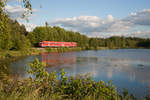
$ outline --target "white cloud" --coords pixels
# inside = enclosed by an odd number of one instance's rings
[[[87,25],[92,27],[96,27],[100,24],[101,20],[99,17],[95,16],[82,16],[78,17],[69,18],[61,19],[57,19],[50,23],[53,24],[59,24],[65,27],[71,27],[69,28],[74,27],[79,27],[79,25],[85,25],[82,27],[85,27]]]
[[[118,20],[116,21],[115,21],[108,27],[107,32],[115,32],[128,31],[133,25],[131,22],[127,21]],[[109,24],[109,23],[108,22],[108,24]]]
[[[114,21],[114,19],[112,15],[108,15],[107,18],[106,22],[107,21],[110,22]]]
[[[6,5],[5,8],[6,12],[7,12],[11,19],[17,19],[18,20],[20,24],[24,24],[26,28],[27,31],[31,31],[36,27],[38,26],[35,24],[28,23],[24,20],[27,18],[27,19],[31,19],[34,15],[35,14],[30,14],[26,15],[24,19],[21,18],[23,14],[27,12],[29,10],[25,8],[24,8],[19,5],[12,6],[10,5]],[[22,0],[9,0],[9,2],[14,1],[18,1],[19,2]],[[38,10],[34,9],[31,11],[35,12]]]
[[[144,10],[136,12],[137,13],[132,13],[126,18],[124,19],[127,21],[129,21],[135,24],[140,25],[150,25],[150,9],[144,9]]]
[[[7,0],[7,2],[15,2],[13,1],[18,2],[22,2],[24,0]]]
[[[32,32],[34,28],[38,26],[36,24],[26,23],[20,23],[21,25],[24,24],[26,28],[26,30],[30,32],[31,30]]]
[[[132,37],[139,37],[146,38],[150,38],[150,31],[144,31],[146,32],[142,31],[137,31],[135,32],[130,33],[132,34],[128,34],[125,36]]]
[[[21,19],[22,15],[27,13],[29,10],[26,8],[24,8],[19,5],[11,6],[12,5],[7,5],[6,4],[5,9],[9,16],[13,19]],[[29,18],[34,15],[32,14],[28,14],[24,17]],[[34,9],[31,11],[35,12],[38,10]]]
[[[150,24],[150,9],[144,9],[144,10],[133,13],[132,13],[128,16],[122,19],[116,19],[110,14],[105,18],[107,19],[101,19],[100,17],[96,16],[81,16],[77,17],[69,18],[56,19],[50,22],[49,22],[51,26],[57,25],[61,26],[67,29],[74,30],[83,33],[87,34],[89,36],[93,36],[108,37],[116,35],[119,36],[131,36],[144,37],[148,36],[150,37],[149,33],[150,31],[150,27],[149,29],[144,31],[141,28],[142,32],[139,34],[136,32],[140,30],[140,29],[132,31],[133,28],[137,26],[149,26]]]
[[[118,20],[114,20],[113,16],[112,15],[108,15],[106,19],[104,20],[103,20],[100,18],[96,16],[82,16],[70,18],[61,19],[57,19],[49,23],[52,25],[59,25],[65,27],[63,28],[68,28],[72,30],[76,30],[83,33],[91,34],[95,32],[115,32],[128,30],[132,25],[132,23],[125,21]]]

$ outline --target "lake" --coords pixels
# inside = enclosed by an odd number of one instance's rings
[[[42,61],[45,62],[47,66],[46,69],[49,72],[56,70],[58,72],[63,68],[69,77],[70,76],[78,74],[83,74],[90,73],[91,77],[96,81],[103,80],[107,82],[111,80],[113,84],[117,87],[118,92],[121,92],[123,88],[129,89],[129,93],[133,93],[139,98],[146,95],[147,93],[148,88],[146,87],[150,86],[150,50],[148,49],[119,49],[117,50],[102,50],[94,51],[96,50],[82,51],[75,52],[55,53],[43,53],[39,55],[33,56],[23,57],[23,58],[11,63],[11,73],[14,75],[18,75],[20,79],[21,78],[29,76],[26,71],[29,67],[29,62],[33,61],[35,58],[39,58],[41,62]]]

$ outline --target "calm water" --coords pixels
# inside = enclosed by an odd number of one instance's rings
[[[150,84],[150,50],[146,49],[118,49],[120,50],[115,50],[87,51],[72,52],[62,53],[44,53],[40,55],[36,56],[29,56],[21,59],[11,64],[11,70],[13,74],[17,74],[20,78],[24,77],[28,77],[28,73],[27,75],[26,71],[28,68],[28,63],[34,60],[34,58],[39,58],[41,62],[42,61],[46,62],[47,66],[46,70],[50,72],[54,70],[59,71],[63,68],[67,73],[68,76],[79,74],[81,74],[90,73],[95,81],[103,80],[107,82],[111,80],[113,84],[117,87],[119,92],[122,91],[123,88],[127,88],[130,92],[130,93],[134,93],[139,98],[146,95],[147,93],[148,88],[147,88]]]

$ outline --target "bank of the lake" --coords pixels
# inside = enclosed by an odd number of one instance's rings
[[[25,50],[18,51],[12,50],[6,50],[0,51],[0,59],[4,59],[2,60],[6,59],[9,59],[17,57],[27,56],[32,55],[37,55],[44,52],[65,52],[74,51],[78,51],[85,50],[85,48],[78,47],[76,48],[33,48]]]

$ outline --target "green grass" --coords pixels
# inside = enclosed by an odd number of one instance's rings
[[[0,51],[0,58],[2,59],[9,58],[22,56],[29,55],[32,53],[29,51],[14,51],[8,50],[10,51]]]
[[[46,51],[49,52],[64,52],[77,51],[81,51],[83,49],[79,47],[75,48],[46,48]]]
[[[17,57],[24,56],[33,55],[37,55],[43,52],[66,52],[75,51],[79,51],[83,49],[79,47],[76,48],[33,48],[23,51],[8,50],[4,50],[0,51],[0,59],[4,59]]]

